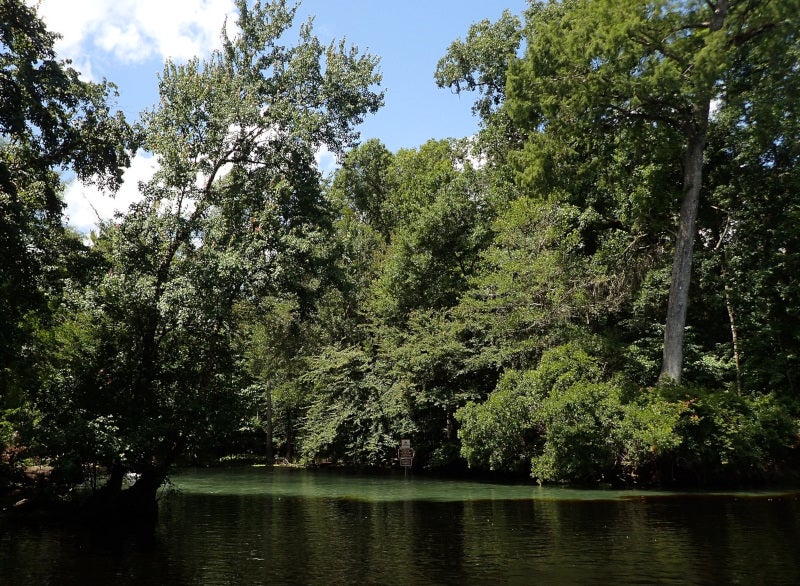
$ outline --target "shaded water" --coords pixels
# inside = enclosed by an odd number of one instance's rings
[[[0,585],[81,584],[477,584],[800,584],[800,494],[733,493],[725,495],[616,491],[585,491],[436,480],[417,477],[389,476],[354,476],[331,472],[250,468],[185,472],[173,480],[180,490],[162,500],[160,520],[153,541],[95,536],[74,529],[30,526],[0,527]]]

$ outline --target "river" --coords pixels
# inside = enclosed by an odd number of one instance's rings
[[[173,478],[175,489],[161,499],[159,524],[152,539],[96,535],[70,527],[34,524],[0,525],[0,585],[145,585],[354,584],[358,585],[497,584],[800,584],[800,493],[678,493],[639,491],[591,491],[444,480],[402,474],[363,476],[337,472],[287,469],[239,468],[185,471]]]

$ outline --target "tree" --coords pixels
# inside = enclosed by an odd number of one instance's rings
[[[70,275],[81,278],[79,267],[92,262],[77,238],[62,226],[61,172],[69,172],[84,181],[91,181],[112,191],[120,184],[123,170],[129,163],[130,152],[136,148],[136,136],[120,112],[112,113],[112,104],[116,94],[114,86],[106,81],[95,83],[83,81],[69,63],[58,60],[53,48],[57,35],[49,32],[34,10],[21,0],[4,0],[0,5],[0,169],[0,346],[0,411],[27,404],[30,392],[42,383],[36,379],[40,350],[36,345],[37,337],[48,325],[50,311],[58,305],[65,278]]]
[[[522,25],[519,18],[506,10],[496,22],[484,20],[474,24],[469,28],[465,39],[458,39],[449,46],[446,55],[439,60],[433,77],[440,88],[448,87],[457,94],[464,92],[477,92],[479,96],[473,105],[472,112],[480,118],[482,128],[475,145],[479,157],[488,159],[489,164],[498,164],[504,161],[512,145],[517,147],[521,138],[503,105],[505,101],[509,63],[517,56],[522,39]]]
[[[310,22],[300,26],[298,43],[290,48],[279,44],[291,26],[295,11],[283,1],[266,3],[238,0],[237,34],[223,33],[223,48],[205,60],[193,59],[184,65],[168,62],[159,81],[159,105],[142,116],[144,147],[157,157],[161,167],[142,189],[143,200],[124,215],[102,227],[110,268],[82,298],[108,329],[97,334],[104,344],[94,370],[109,373],[107,405],[92,403],[93,415],[114,419],[124,450],[115,461],[115,470],[135,470],[142,475],[130,490],[120,495],[118,482],[106,492],[122,506],[154,513],[156,492],[175,460],[224,427],[230,418],[239,375],[234,356],[237,302],[280,293],[293,293],[302,307],[309,306],[322,271],[331,216],[321,196],[320,176],[314,165],[313,151],[323,145],[339,155],[354,144],[358,134],[352,127],[382,104],[382,94],[374,91],[376,59],[336,42],[325,48],[313,35]]]
[[[702,239],[702,261],[710,264],[709,279],[725,302],[730,343],[741,389],[756,391],[774,390],[788,397],[797,396],[798,384],[797,289],[793,275],[798,269],[798,232],[795,228],[798,209],[795,195],[798,185],[798,146],[800,139],[796,94],[800,89],[800,73],[797,69],[800,47],[796,27],[743,46],[737,53],[725,81],[725,99],[719,103],[710,127],[707,163],[711,205],[700,215],[708,237]]]
[[[266,458],[268,465],[273,461],[275,443],[285,459],[294,460],[297,430],[307,401],[301,380],[305,373],[307,357],[314,352],[324,339],[324,325],[319,323],[318,311],[301,312],[296,298],[286,294],[283,298],[265,297],[260,299],[256,307],[246,303],[240,308],[239,328],[243,333],[243,353],[248,376],[254,383],[244,391],[250,398],[251,427],[266,434]]]
[[[343,211],[349,210],[355,213],[359,222],[366,224],[383,236],[386,243],[390,241],[394,220],[391,216],[387,200],[392,187],[389,178],[389,170],[395,157],[378,139],[370,139],[346,155],[342,166],[336,173],[331,190],[331,196],[340,198]]]
[[[681,144],[682,171],[680,207],[664,339],[661,380],[680,381],[683,364],[683,344],[697,213],[703,180],[703,162],[712,104],[724,97],[723,87],[734,57],[748,45],[787,35],[798,12],[790,3],[713,2],[661,2],[576,0],[572,2],[533,5],[528,17],[526,58],[511,63],[507,101],[513,120],[531,132],[553,135],[564,131],[574,137],[632,129],[640,141],[643,133],[655,128],[661,142]]]
[[[458,170],[458,149],[445,143],[437,144],[427,143],[416,153],[399,153],[391,170],[395,186],[389,201],[397,220],[382,266],[382,271],[373,287],[373,308],[383,317],[401,321],[413,309],[443,308],[453,306],[467,285],[467,279],[473,272],[478,253],[490,240],[489,219],[493,211],[485,198],[485,175],[468,165]]]
[[[21,0],[5,0],[0,3],[0,251],[0,430],[0,451],[9,443],[30,446],[27,456],[34,455],[36,424],[40,417],[33,407],[34,395],[44,384],[50,350],[47,341],[53,311],[58,307],[67,278],[84,280],[98,258],[87,251],[76,234],[63,227],[62,173],[69,173],[83,181],[92,182],[111,191],[118,187],[132,150],[136,149],[136,135],[120,112],[111,113],[116,90],[109,82],[84,82],[68,62],[59,61],[52,47],[58,36],[48,31],[34,9]]]
[[[493,23],[487,20],[483,20],[471,26],[464,40],[458,39],[449,46],[446,55],[439,60],[434,77],[438,86],[442,88],[449,87],[456,93],[464,91],[477,91],[480,95],[473,106],[473,112],[486,122],[505,100],[506,82],[509,61],[516,56],[522,37],[520,20],[506,9],[498,21]]]
[[[461,389],[461,352],[448,311],[457,303],[475,269],[479,253],[491,239],[490,222],[495,210],[486,197],[488,176],[468,162],[464,141],[429,141],[417,149],[405,149],[391,155],[378,143],[367,143],[350,154],[334,180],[330,195],[341,203],[338,226],[344,254],[342,264],[347,302],[339,305],[347,319],[333,317],[326,322],[347,324],[319,352],[309,357],[309,371],[304,378],[311,402],[305,418],[303,448],[308,458],[319,456],[353,462],[385,463],[392,459],[400,433],[413,435],[422,460],[431,465],[445,463],[456,439],[453,413],[472,393],[472,388]],[[338,300],[338,295],[330,295],[325,301]]]
[[[469,403],[456,414],[462,425],[459,435],[462,441],[461,452],[471,465],[496,470],[516,470],[530,465],[531,475],[541,481],[561,481],[585,483],[642,481],[649,482],[658,474],[661,461],[680,445],[682,439],[677,432],[681,417],[687,410],[687,403],[666,401],[653,392],[631,401],[627,383],[619,376],[608,374],[606,366],[592,352],[593,341],[588,339],[553,347],[545,352],[536,368],[522,371],[508,369],[485,403]]]

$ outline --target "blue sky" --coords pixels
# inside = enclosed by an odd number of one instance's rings
[[[472,95],[458,96],[436,86],[433,77],[436,65],[453,40],[464,37],[471,24],[485,18],[496,20],[505,8],[520,16],[527,5],[527,0],[408,0],[397,2],[374,0],[303,0],[298,11],[297,23],[315,15],[314,30],[323,42],[341,38],[380,57],[387,102],[382,110],[367,119],[361,128],[362,139],[379,138],[392,150],[417,147],[431,138],[464,137],[476,132],[478,121],[471,115]],[[118,84],[120,95],[118,106],[132,119],[157,101],[157,77],[167,57],[181,62],[194,55],[205,56],[216,46],[225,15],[232,15],[233,0],[40,0],[40,12],[50,28],[64,36],[57,46],[60,57],[72,59],[76,68],[92,79],[106,78]],[[144,155],[134,161],[124,192],[111,202],[98,197],[84,186],[71,186],[66,195],[71,223],[82,229],[93,223],[92,216],[108,217],[114,208],[123,208],[132,197],[136,182],[152,173],[155,163]],[[330,160],[321,160],[321,166],[330,165]]]

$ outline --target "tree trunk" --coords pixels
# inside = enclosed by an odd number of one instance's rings
[[[120,495],[119,505],[119,513],[122,517],[126,517],[142,526],[155,526],[158,516],[158,510],[157,491],[165,482],[169,468],[168,466],[154,466],[143,471],[134,484]]]
[[[708,115],[710,104],[706,101],[704,110],[699,112],[701,123],[699,128],[688,137],[684,167],[683,194],[670,287],[664,338],[663,359],[659,382],[680,382],[683,368],[683,347],[691,274],[692,256],[696,230],[696,223],[703,168],[703,153],[705,146]]]
[[[457,426],[456,421],[454,415],[454,411],[448,407],[446,411],[446,425],[447,441],[455,441],[457,438]]]
[[[112,498],[116,498],[122,490],[122,486],[125,470],[118,458],[115,460],[112,465],[111,471],[108,479],[100,492],[105,497]]]
[[[723,252],[723,267],[722,274],[725,303],[729,319],[732,343],[732,348],[736,374],[736,380],[737,394],[741,397],[743,390],[741,371],[740,351],[737,327],[735,313],[731,296],[731,288],[727,276],[726,259],[725,261]]]
[[[170,469],[183,448],[184,442],[182,436],[166,441],[160,455],[154,456],[148,465],[140,466],[141,473],[134,484],[126,489],[122,490],[122,478],[127,468],[119,462],[115,462],[109,482],[90,502],[87,512],[95,522],[107,528],[130,528],[147,534],[155,528],[158,516],[157,492],[166,480]]]
[[[266,444],[266,462],[267,466],[274,464],[273,437],[273,426],[272,397],[270,385],[266,385],[266,414],[265,418]]]
[[[286,424],[287,428],[286,435],[286,459],[290,462],[294,462],[294,447],[293,443],[294,439],[293,434],[293,429],[292,410],[287,408],[287,415]]]
[[[659,382],[680,382],[683,368],[683,348],[691,273],[692,255],[696,230],[696,221],[699,203],[699,197],[703,176],[703,154],[706,142],[713,87],[708,87],[704,96],[694,104],[691,120],[686,127],[687,146],[684,164],[683,193],[671,280],[664,337],[663,359]],[[721,30],[728,13],[728,0],[719,0],[715,3],[708,3],[713,11],[708,27],[711,34]]]
[[[726,224],[721,232],[719,240],[714,250],[720,252],[720,269],[723,288],[724,300],[728,316],[732,343],[732,349],[736,374],[736,382],[737,394],[741,397],[743,388],[741,370],[740,350],[736,315],[733,304],[732,291],[728,275],[728,259],[724,244],[732,224],[730,217],[728,217]]]

